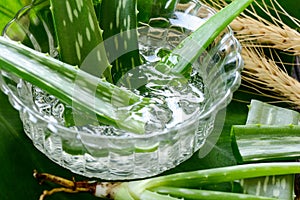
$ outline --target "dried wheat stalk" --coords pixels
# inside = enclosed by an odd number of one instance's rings
[[[288,26],[284,25],[281,28],[269,22],[261,22],[254,19],[250,17],[246,16],[247,17],[240,17],[235,20],[231,25],[232,29],[235,31],[237,39],[241,42],[243,46],[261,47],[265,47],[278,49],[283,51],[292,53],[295,55],[300,55],[300,33],[293,29]]]
[[[248,87],[252,87],[257,89],[261,91],[271,91],[269,93],[272,97],[281,101],[289,103],[293,105],[298,109],[300,108],[300,83],[296,80],[290,76],[282,69],[278,67],[274,60],[266,57],[263,52],[256,48],[247,47],[243,49],[242,54],[245,64],[244,69],[242,73],[244,82]]]
[[[271,4],[274,7],[270,8],[262,1],[264,5],[257,4],[257,6],[271,18],[272,22],[270,22],[260,17],[253,11],[247,10],[248,13],[252,14],[255,18],[249,16],[244,13],[241,17],[236,18],[231,24],[231,26],[234,31],[236,36],[242,44],[243,46],[262,47],[274,48],[297,55],[300,55],[300,33],[286,25],[280,18],[279,14],[283,14],[289,18],[296,25],[300,27],[300,22],[298,19],[294,18],[287,13],[280,5],[276,0],[273,1],[271,0]],[[222,0],[210,2],[213,7],[218,10],[225,6],[226,2]],[[272,15],[270,10],[275,11],[275,16]],[[280,10],[275,9],[275,3]],[[204,3],[208,4],[207,0],[203,0]]]
[[[267,14],[271,17],[272,23],[260,17],[253,11],[247,10],[254,18],[244,14],[232,22],[231,27],[235,31],[235,35],[239,40],[243,47],[242,55],[245,65],[242,74],[243,82],[243,86],[253,89],[257,92],[265,96],[271,97],[280,101],[288,103],[292,105],[297,109],[300,109],[300,83],[296,80],[288,75],[284,70],[279,67],[272,57],[268,59],[262,50],[262,48],[274,48],[297,55],[300,55],[300,33],[284,24],[280,17],[279,13],[288,17],[298,26],[300,26],[299,20],[292,17],[280,6],[276,0],[270,0],[272,7],[270,8],[262,1],[263,5],[256,4]],[[226,2],[223,0],[214,0],[209,3],[218,10],[225,6]],[[276,13],[273,17],[270,10]],[[275,6],[280,10],[275,10]],[[208,1],[203,0],[205,4]]]

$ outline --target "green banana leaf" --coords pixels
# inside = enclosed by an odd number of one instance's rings
[[[82,180],[87,178],[76,175],[52,162],[35,148],[30,140],[23,131],[22,124],[19,118],[18,113],[9,103],[7,96],[0,91],[0,178],[0,200],[37,200],[43,190],[52,188],[50,184],[39,185],[32,175],[34,169],[43,172],[51,173],[71,179],[73,176],[77,180]],[[216,122],[216,127],[213,133],[204,147],[201,151],[195,153],[193,157],[188,160],[177,167],[164,173],[167,174],[178,172],[209,168],[232,165],[236,164],[230,145],[230,129],[233,124],[245,124],[248,110],[247,105],[251,98],[261,99],[257,96],[253,96],[240,90],[234,94],[233,100],[226,109],[220,112]],[[15,14],[20,8],[29,3],[30,0],[0,0],[0,29],[2,30],[6,23],[12,19]],[[99,199],[87,194],[69,194],[59,193],[46,198],[50,200],[88,200]],[[294,0],[285,0],[284,6],[294,17],[300,18],[300,4]],[[243,104],[238,100],[243,99]]]

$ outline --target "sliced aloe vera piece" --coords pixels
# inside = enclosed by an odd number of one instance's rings
[[[233,151],[238,162],[253,162],[257,160],[282,159],[292,159],[298,155],[296,144],[300,143],[295,140],[292,144],[289,140],[294,140],[299,134],[298,132],[290,137],[286,138],[284,135],[284,131],[281,132],[282,128],[293,129],[295,123],[298,128],[299,113],[288,109],[275,106],[256,100],[252,100],[250,106],[246,125],[241,127],[252,126],[261,127],[267,131],[264,135],[258,129],[255,128],[257,132],[251,130],[252,134],[248,135],[247,131],[239,134],[231,133],[232,139]],[[281,176],[277,175],[278,176],[270,176],[245,179],[240,181],[242,188],[243,186],[244,193],[270,197],[279,199],[292,200],[294,199],[294,175],[285,175]],[[276,130],[274,134],[272,129]],[[298,149],[300,148],[298,144]]]
[[[256,100],[252,100],[250,105],[249,107],[249,111],[246,124],[252,124],[277,125],[299,124],[300,115],[300,113],[297,112],[293,110],[272,105]]]
[[[285,200],[293,200],[294,198],[294,175],[275,175],[277,176],[256,177],[258,178],[245,179],[240,182],[244,190],[244,193],[262,196],[268,197]]]
[[[231,133],[234,138],[233,146],[235,150],[237,160],[241,163],[261,161],[280,160],[293,160],[300,157],[300,125],[253,125],[247,124],[249,125],[233,125]]]
[[[295,111],[275,106],[255,100],[252,100],[251,102],[246,125],[233,126],[231,131],[232,145],[236,159],[239,163],[260,161],[264,160],[291,159],[299,156],[300,151],[299,133],[297,132],[299,128],[297,125],[300,118],[300,114]]]

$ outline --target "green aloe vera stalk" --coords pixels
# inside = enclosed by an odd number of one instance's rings
[[[248,178],[254,178],[264,176],[287,175],[287,174],[292,175],[300,172],[300,163],[294,162],[279,162],[275,163],[261,163],[240,165],[217,168],[187,172],[183,172],[174,174],[161,176],[142,180],[126,182],[112,182],[82,181],[76,182],[59,177],[51,174],[34,172],[34,177],[41,182],[46,182],[46,181],[55,183],[66,189],[72,189],[73,192],[85,191],[90,193],[97,197],[108,199],[121,200],[177,200],[175,199],[214,200],[224,199],[233,200],[239,199],[254,200],[274,200],[279,198],[268,197],[256,195],[248,194],[224,192],[212,191],[213,190],[207,191],[198,189],[208,184],[218,184],[235,181]],[[284,187],[284,182],[278,184]]]
[[[138,12],[138,17],[139,21],[143,22],[148,23],[151,18],[155,18],[160,17],[168,18],[172,17],[173,14],[175,9],[178,2],[178,0],[137,0],[138,2],[138,6],[137,6],[139,13]]]
[[[110,82],[112,81],[110,71],[111,66],[110,66],[103,43],[102,32],[98,24],[97,19],[92,0],[50,0],[51,5],[50,9],[51,9],[53,18],[56,35],[58,42],[58,48],[60,60],[71,65],[76,65],[91,74],[101,77],[105,77]],[[97,51],[97,60],[91,60],[84,63],[85,58],[93,51]]]
[[[239,163],[260,161],[263,160],[293,160],[300,157],[300,126],[296,125],[252,125],[233,125],[231,133],[234,138],[233,148],[239,150],[235,150],[235,155]]]
[[[227,6],[211,17],[188,37],[181,42],[163,61],[163,65],[164,64],[172,68],[172,71],[183,75],[188,77],[191,71],[192,64],[201,54],[226,27],[236,17],[249,5],[250,5],[253,0],[235,0]]]
[[[292,174],[297,173],[300,169],[300,163],[286,163],[274,163],[252,164],[240,165],[218,168],[188,172],[173,174],[165,176],[157,177],[149,180],[145,180],[145,185],[149,188],[153,188],[159,186],[164,186],[168,185],[174,187],[179,187],[196,188],[208,184],[213,184],[232,181],[237,180],[262,176]],[[134,187],[131,188],[134,189]]]
[[[299,173],[300,169],[300,163],[287,162],[285,163],[270,163],[250,164],[233,166],[218,168],[188,172],[185,172],[157,177],[139,181],[126,182],[122,183],[113,189],[114,200],[141,199],[155,199],[159,200],[164,199],[182,199],[181,197],[191,195],[197,191],[189,189],[196,189],[204,185],[220,183],[243,179],[263,176],[267,176]],[[264,197],[254,197],[254,195],[249,195],[237,194],[236,197],[249,197],[247,199],[251,199],[255,200],[262,199],[273,199],[275,198]],[[224,193],[223,199],[234,199],[234,193]],[[167,187],[168,189],[177,188],[172,191],[162,191],[162,187]],[[176,196],[182,195],[178,198],[172,196],[176,191],[179,193]],[[217,191],[214,195],[221,195]],[[199,195],[202,191],[198,191]],[[206,199],[210,199],[208,195]],[[190,200],[194,198],[186,198]],[[159,191],[159,194],[155,193]]]
[[[286,125],[293,124],[295,125],[299,123],[300,115],[300,113],[297,112],[293,110],[276,106],[269,104],[256,100],[252,99],[250,105],[246,124],[253,124],[274,125]]]
[[[226,198],[226,200],[277,200],[279,199],[275,198],[260,196],[245,194],[238,193],[224,192],[205,190],[194,189],[184,188],[169,187],[163,186],[165,187],[158,187],[153,189],[152,191],[161,194],[170,195],[175,197],[187,199],[192,200],[218,200]]]
[[[141,65],[141,60],[138,48],[137,23],[137,4],[136,0],[125,0],[121,1],[117,0],[102,0],[100,9],[99,20],[100,26],[103,30],[103,38],[105,41],[105,47],[107,52],[108,58],[112,64],[112,74],[113,82],[117,83],[120,78],[130,70],[137,66]]]
[[[66,1],[58,0],[50,0],[52,15],[54,23],[56,37],[58,42],[59,59],[64,62],[73,65],[77,65],[83,70],[98,77],[104,77],[107,81],[112,82],[111,71],[110,73],[111,67],[109,63],[103,43],[102,32],[98,24],[92,0],[64,0]],[[77,115],[70,105],[65,105],[64,117],[65,125],[68,127],[78,124],[78,119],[74,119]],[[83,121],[83,115],[80,120]],[[89,121],[87,118],[85,121]],[[86,122],[80,122],[83,124]]]
[[[149,104],[149,99],[138,96],[131,92],[109,83],[87,73],[77,69],[73,66],[63,63],[44,54],[40,53],[18,43],[0,37],[0,66],[3,70],[11,72],[17,75],[23,79],[37,86],[56,97],[65,103],[74,107],[82,113],[93,116],[94,114],[102,124],[110,125],[137,133],[144,133],[144,124],[140,111],[144,107]],[[129,110],[119,109],[127,106],[131,106]]]
[[[288,174],[286,175],[276,175],[261,177],[257,177],[248,179],[244,179],[240,181],[241,184],[245,193],[249,194],[256,195],[273,198],[285,200],[294,200],[294,183],[295,175],[293,174]]]
[[[287,157],[287,155],[282,156],[281,150],[290,156],[294,153],[290,152],[295,150],[295,143],[290,143],[284,139],[287,139],[271,132],[267,132],[269,133],[260,135],[259,128],[258,131],[254,136],[251,132],[249,136],[247,131],[242,134],[238,134],[239,139],[236,138],[234,132],[231,133],[233,150],[235,156],[238,162],[244,162],[243,159],[247,159],[242,156],[243,155],[247,157],[252,157],[251,161],[270,159],[265,157],[265,154],[273,157],[276,153],[276,159],[283,159],[283,157]],[[279,125],[288,126],[292,124],[297,125],[299,120],[299,113],[292,110],[275,106],[256,100],[251,100],[251,102],[247,119],[246,126],[254,126],[263,124],[263,126],[272,128],[274,124],[276,129]],[[269,197],[275,197],[281,199],[293,200],[294,175],[285,175],[283,176],[272,176],[260,177],[249,179],[245,179],[240,182],[243,188],[243,190],[249,194],[256,194]],[[264,145],[263,143],[269,143],[268,145]],[[280,183],[284,183],[284,188]],[[251,139],[246,139],[247,137],[251,137]],[[292,139],[288,137],[287,140]],[[293,159],[292,157],[287,159]]]
[[[246,125],[239,125],[233,126],[231,132],[233,152],[236,158],[239,163],[260,161],[263,160],[292,159],[300,156],[299,149],[300,144],[299,139],[300,135],[298,123],[299,123],[300,115],[298,112],[288,109],[279,107],[265,103],[256,100],[252,100],[250,106]]]

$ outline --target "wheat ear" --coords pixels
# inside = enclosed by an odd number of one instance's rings
[[[271,22],[257,15],[254,9],[250,10],[248,8],[247,13],[248,13],[255,17],[251,17],[244,13],[239,17],[234,20],[230,25],[234,31],[236,36],[242,44],[243,46],[275,48],[283,51],[291,53],[295,55],[300,55],[300,33],[286,25],[280,18],[280,14],[282,14],[289,18],[296,26],[300,26],[299,20],[289,15],[280,5],[276,0],[270,0],[272,6],[271,8],[267,6],[263,0],[262,4],[256,3],[260,10],[266,13],[270,18]],[[214,8],[218,10],[225,6],[226,2],[222,0],[210,2]],[[272,15],[270,10],[273,10],[275,16]],[[203,0],[205,4],[209,3],[205,0]]]
[[[298,109],[300,108],[300,83],[296,80],[287,74],[284,70],[279,67],[274,60],[266,57],[264,53],[257,48],[245,47],[242,52],[243,57],[245,65],[242,74],[244,84],[248,87],[251,87],[257,90],[267,92],[265,91],[269,91],[268,94],[273,98],[291,104]]]
[[[293,29],[285,25],[281,27],[279,27],[269,22],[266,24],[249,17],[240,17],[235,20],[231,25],[232,29],[235,31],[237,39],[241,42],[243,46],[262,47],[273,48],[281,50],[287,52],[289,52],[295,55],[300,55],[300,33]],[[251,41],[251,43],[248,42]]]

